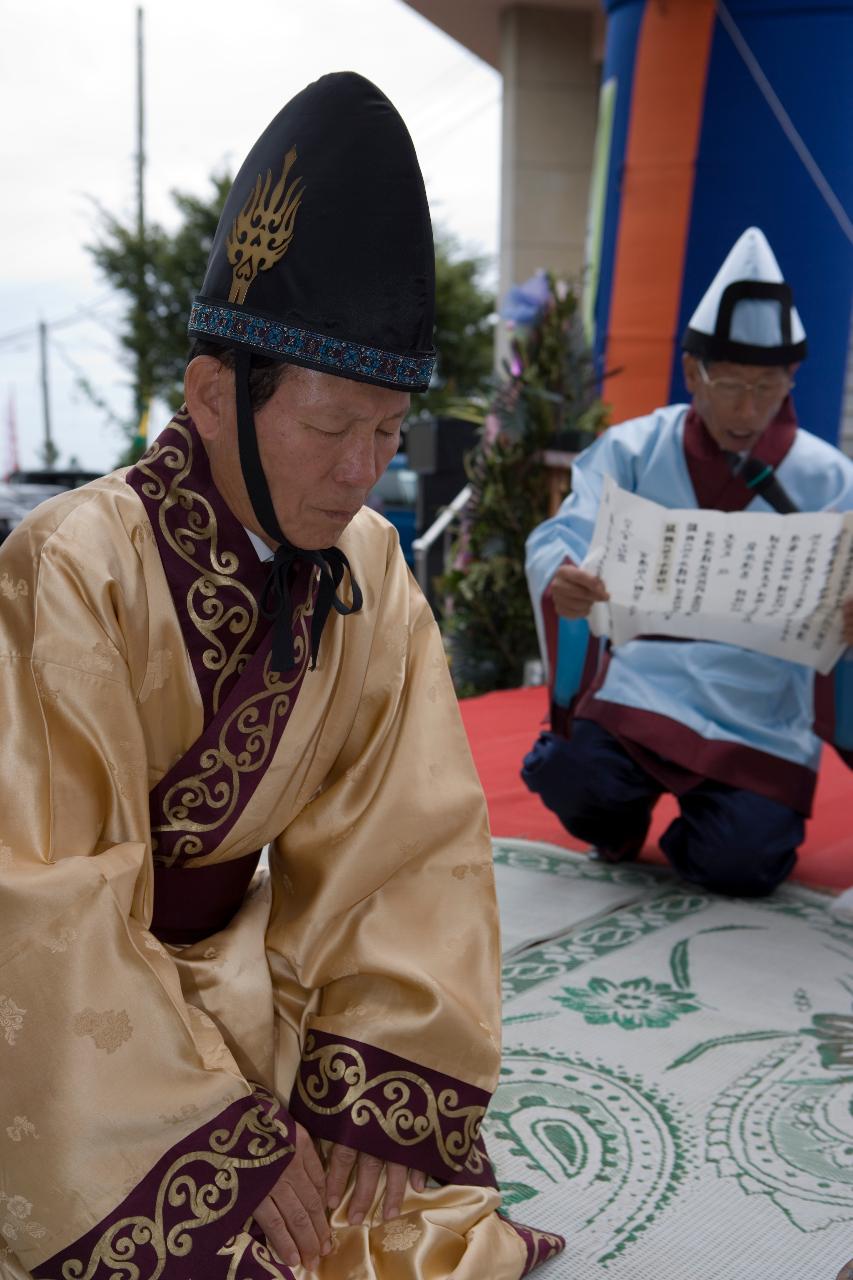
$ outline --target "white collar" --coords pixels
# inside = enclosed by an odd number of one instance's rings
[[[260,536],[255,533],[244,526],[244,529],[261,562],[265,562],[273,559],[275,553],[263,540]]]

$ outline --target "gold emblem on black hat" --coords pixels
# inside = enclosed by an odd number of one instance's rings
[[[287,250],[293,237],[295,220],[305,189],[301,177],[296,177],[286,186],[288,175],[297,157],[295,146],[285,156],[281,176],[273,190],[271,171],[267,170],[265,182],[261,173],[246,203],[234,221],[226,243],[228,260],[234,269],[228,301],[243,304],[249,288],[259,272],[268,270],[278,262]]]

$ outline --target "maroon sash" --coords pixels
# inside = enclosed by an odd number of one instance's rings
[[[180,412],[126,477],[143,503],[151,525],[204,708],[204,727],[198,739],[151,790],[149,799],[155,875],[155,925],[168,940],[190,941],[224,926],[240,904],[254,868],[247,858],[195,868],[190,893],[175,872],[218,849],[249,803],[270,764],[298,697],[310,658],[310,628],[316,590],[314,566],[296,563],[292,579],[294,666],[282,675],[270,670],[271,628],[260,607],[266,573],[244,529],[227,507],[213,482],[206,452],[188,413]]]
[[[712,438],[699,414],[692,406],[687,413],[684,429],[683,445],[689,473],[700,508],[732,512],[744,510],[756,496],[741,476],[732,471],[723,451]],[[761,436],[752,451],[752,456],[776,469],[794,443],[798,423],[790,394],[784,400],[778,412]]]

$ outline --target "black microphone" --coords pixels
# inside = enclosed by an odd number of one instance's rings
[[[749,489],[763,497],[768,504],[781,514],[791,514],[796,513],[800,510],[793,502],[788,494],[776,477],[774,467],[751,456],[747,457],[740,466],[735,465],[740,462],[739,455],[730,453],[729,458],[731,466],[743,479]]]

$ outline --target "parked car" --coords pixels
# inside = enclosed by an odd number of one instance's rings
[[[0,544],[24,516],[25,510],[16,499],[14,488],[6,483],[0,483]]]
[[[43,486],[60,491],[76,488],[100,477],[102,473],[75,467],[63,469],[35,469],[17,470],[8,477],[8,482],[15,486],[20,485]]]
[[[411,567],[414,563],[412,543],[416,535],[416,514],[418,479],[417,473],[408,466],[407,456],[403,451],[395,455],[384,474],[374,487],[368,499],[368,505],[382,514],[397,528],[404,557]]]
[[[0,543],[5,539],[15,526],[21,522],[30,510],[45,500],[98,477],[99,473],[76,469],[65,471],[32,470],[14,472],[7,482],[0,482]]]

